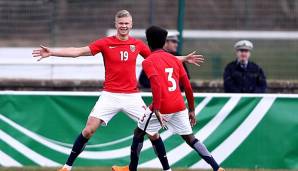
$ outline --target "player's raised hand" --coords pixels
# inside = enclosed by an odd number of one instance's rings
[[[188,63],[193,64],[199,66],[200,66],[201,63],[205,63],[204,62],[205,59],[203,55],[197,54],[196,55],[196,51],[193,51],[193,52],[189,54],[186,56],[185,57],[184,61],[186,61]]]
[[[167,128],[162,117],[161,112],[160,114],[159,110],[154,109],[153,111],[155,114],[162,128],[167,129]]]
[[[189,113],[189,117],[190,123],[192,127],[195,126],[196,122],[195,112],[194,111],[190,111]]]
[[[49,48],[42,45],[40,45],[40,49],[37,49],[33,50],[32,54],[34,58],[35,57],[40,59],[37,59],[37,61],[41,61],[41,60],[50,56],[51,56],[51,50]]]

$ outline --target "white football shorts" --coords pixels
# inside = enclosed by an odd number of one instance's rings
[[[185,110],[174,113],[162,115],[164,121],[167,128],[173,133],[175,133],[179,135],[187,135],[192,134],[192,130],[189,119],[188,112],[186,109]],[[147,107],[145,114],[140,118],[138,123],[138,127],[143,130],[148,134],[152,136],[156,134],[161,128],[161,126],[155,114],[148,108]]]
[[[146,105],[143,100],[140,94],[141,93],[114,93],[103,91],[92,110],[89,116],[94,117],[100,119],[104,122],[102,125],[106,126],[111,119],[119,112],[122,111],[135,121],[137,122],[140,117],[145,113],[146,109]]]

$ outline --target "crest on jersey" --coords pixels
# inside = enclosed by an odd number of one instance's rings
[[[135,52],[136,48],[136,46],[134,45],[130,45],[130,50],[133,52]]]

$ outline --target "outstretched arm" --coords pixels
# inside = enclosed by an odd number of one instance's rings
[[[190,63],[188,64],[193,64],[199,66],[200,66],[200,63],[204,63],[204,56],[199,54],[194,54],[197,52],[195,51],[185,56],[176,56],[180,61]]]
[[[92,55],[89,47],[88,46],[76,48],[75,47],[63,48],[55,50],[42,45],[41,45],[39,49],[34,49],[32,53],[33,57],[39,58],[38,61],[42,60],[43,59],[51,56],[60,57],[71,57],[73,58],[81,56],[90,56]]]

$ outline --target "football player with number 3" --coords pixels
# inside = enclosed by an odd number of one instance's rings
[[[214,171],[224,171],[224,169],[219,166],[203,143],[196,139],[192,131],[192,126],[196,125],[196,120],[194,108],[194,100],[193,93],[190,82],[181,62],[170,54],[162,49],[167,36],[167,32],[166,30],[156,26],[152,26],[146,30],[146,36],[148,44],[152,51],[151,55],[145,59],[142,63],[143,68],[150,81],[153,97],[153,103],[147,109],[143,117],[138,121],[138,126],[135,131],[131,148],[131,160],[129,166],[113,166],[112,171],[137,171],[137,167],[139,159],[139,155],[142,145],[142,141],[145,135],[148,134],[152,136],[156,135],[161,128],[167,128],[173,132],[180,135],[190,147],[191,147],[209,164],[210,164]],[[163,152],[162,156],[158,156],[164,171],[171,171],[170,167],[165,168],[164,166],[169,166],[165,151],[161,150]],[[187,111],[179,85],[179,82],[184,87],[188,105],[188,111]]]
[[[39,58],[38,61],[51,56],[62,57],[75,57],[96,55],[98,53],[102,53],[105,66],[105,78],[103,91],[90,114],[85,127],[75,141],[71,152],[65,165],[59,171],[70,171],[74,162],[77,157],[83,150],[86,144],[100,125],[107,125],[110,120],[119,112],[122,111],[129,115],[128,116],[136,121],[145,113],[146,106],[138,92],[136,74],[136,59],[139,54],[145,58],[151,54],[149,47],[144,43],[142,41],[129,36],[130,31],[132,27],[132,17],[127,10],[121,10],[116,13],[115,18],[115,27],[117,31],[115,36],[106,37],[95,41],[88,45],[88,46],[76,48],[72,47],[59,49],[53,49],[43,46],[39,49],[33,50],[32,56]],[[195,64],[202,62],[203,56],[192,53],[187,56],[179,58],[180,60]],[[153,146],[161,146],[160,140],[156,137],[149,136]]]

